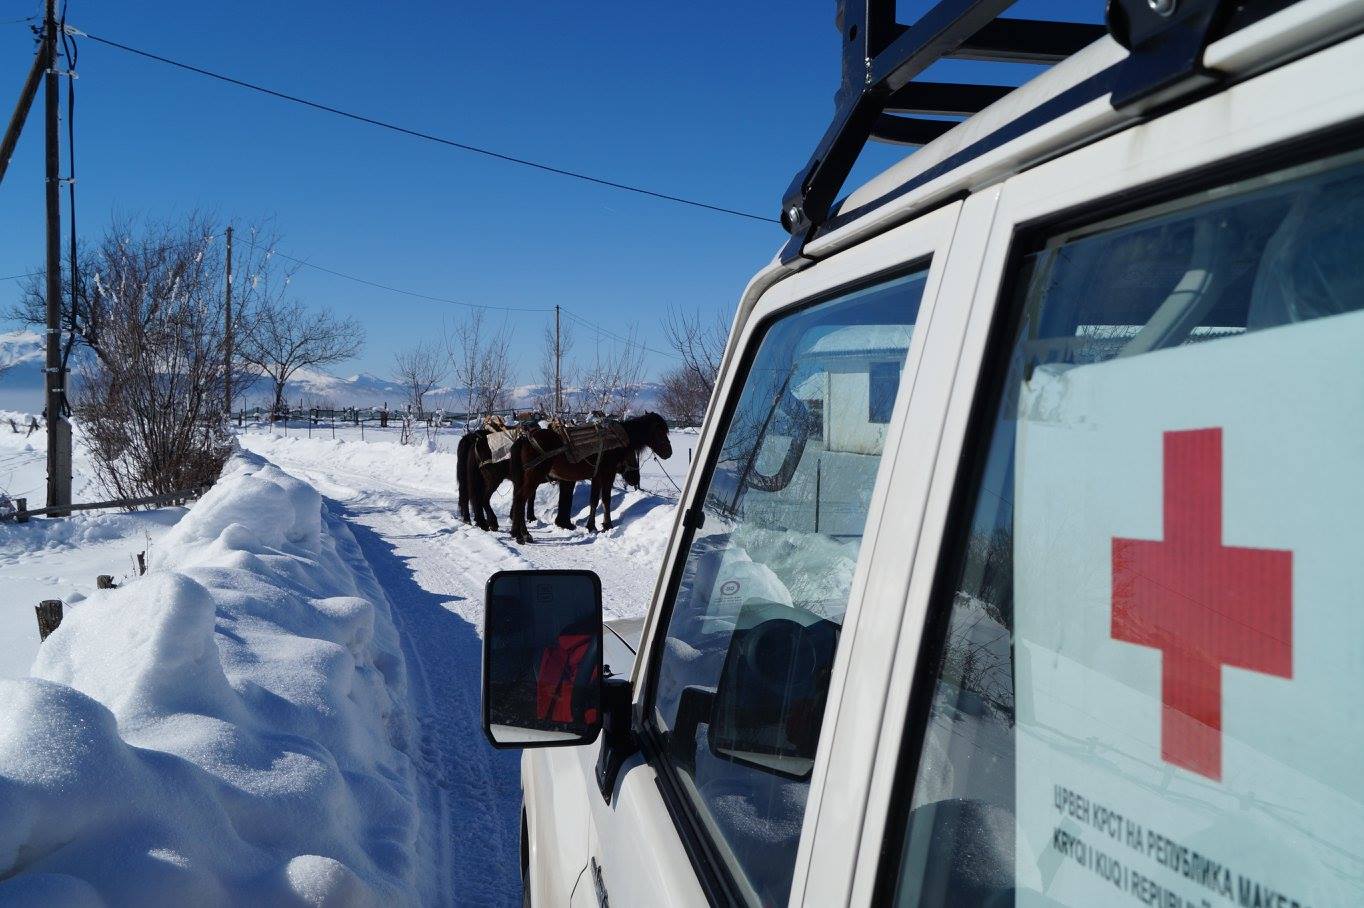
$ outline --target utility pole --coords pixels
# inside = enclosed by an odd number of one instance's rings
[[[232,394],[233,338],[232,296],[233,290],[233,229],[230,224],[226,229],[226,273],[225,292],[224,391],[224,416],[230,418],[233,406]]]
[[[71,428],[66,416],[66,380],[61,347],[61,304],[62,298],[60,216],[58,53],[55,0],[46,0],[43,38],[47,63],[45,86],[46,322],[46,361],[45,376],[47,424],[47,507],[63,509],[71,504]],[[69,516],[69,510],[50,511],[50,516]]]
[[[562,414],[562,400],[561,367],[560,363],[561,355],[560,326],[560,306],[556,303],[555,310],[554,360],[555,366],[555,416]]]
[[[47,45],[44,40],[40,45],[3,138],[0,141],[0,181],[2,181],[14,151],[45,71],[49,66],[47,56]]]

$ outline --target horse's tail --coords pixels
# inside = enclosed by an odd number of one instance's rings
[[[459,506],[462,518],[465,522],[469,522],[470,484],[469,461],[472,455],[474,435],[469,433],[461,437],[457,446],[457,482]]]

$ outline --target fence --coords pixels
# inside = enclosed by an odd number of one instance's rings
[[[183,503],[201,496],[207,488],[199,488],[155,495],[96,502],[75,503],[68,505],[40,508],[31,510],[27,508],[27,499],[22,497],[14,499],[14,510],[0,510],[0,522],[11,520],[22,523],[33,517],[56,513],[116,508],[128,508],[154,504],[174,504]]]
[[[455,428],[466,430],[481,425],[485,416],[499,416],[510,421],[528,417],[543,419],[545,414],[525,408],[475,412],[435,410],[390,409],[386,407],[287,407],[280,410],[258,406],[240,409],[234,418],[239,429],[249,424],[303,424],[305,428],[335,428],[346,426],[363,429],[367,426],[386,428],[404,426],[432,428]],[[597,414],[585,412],[565,412],[559,417],[569,423],[588,423]],[[676,428],[681,425],[669,419],[669,426]]]

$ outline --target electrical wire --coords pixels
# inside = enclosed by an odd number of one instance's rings
[[[654,348],[640,342],[614,333],[594,323],[590,322],[566,308],[561,308],[563,313],[579,324],[601,335],[630,347],[639,347],[645,351],[676,359],[681,358],[677,353]]]
[[[602,178],[442,137],[359,114],[236,78],[140,49],[90,33],[76,32],[95,42],[161,63],[327,113],[461,150],[482,155],[506,162],[594,184],[742,218],[769,223],[780,223],[777,219]]]
[[[430,295],[392,286],[331,269],[287,254],[272,248],[266,248],[267,255],[275,255],[302,266],[358,283],[386,291],[429,301],[477,309],[516,312],[546,313],[554,311],[552,307],[516,307],[474,303]],[[248,241],[248,245],[255,249],[261,248]]]
[[[266,248],[267,254],[275,255],[305,267],[368,286],[387,291],[428,301],[454,305],[475,309],[527,313],[549,313],[554,311],[553,307],[517,307],[475,303],[430,295],[381,283],[321,266],[271,248]],[[583,318],[565,307],[560,306],[560,311],[585,327],[629,347],[638,347],[646,351],[677,359],[676,353],[656,349],[637,341],[623,337]],[[262,248],[248,241],[247,245],[254,249]]]

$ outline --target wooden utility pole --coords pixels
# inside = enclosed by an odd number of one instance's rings
[[[44,41],[39,47],[4,135],[0,140],[0,181],[2,181],[14,151],[45,71],[49,67],[47,57],[47,45]]]
[[[226,266],[225,299],[224,382],[224,410],[225,418],[230,417],[233,405],[232,392],[233,348],[233,325],[232,304],[233,282],[233,229],[230,224],[226,229]]]
[[[560,306],[556,303],[555,308],[554,360],[555,378],[555,387],[554,391],[555,411],[556,417],[562,413],[561,355],[560,314]]]
[[[45,82],[46,322],[46,361],[45,376],[47,427],[47,505],[54,516],[68,516],[70,511],[62,510],[71,504],[71,428],[66,416],[66,376],[63,363],[61,339],[62,293],[61,268],[59,142],[59,115],[57,29],[54,0],[46,0],[43,39],[47,64]]]

